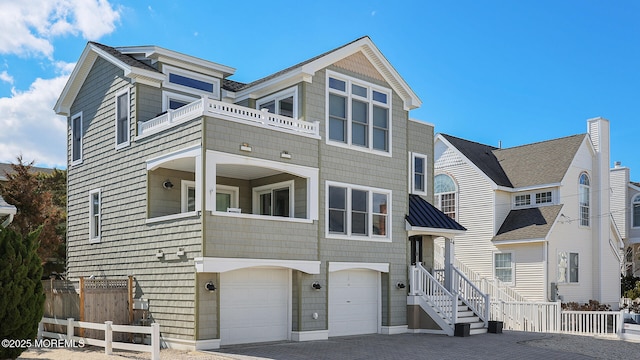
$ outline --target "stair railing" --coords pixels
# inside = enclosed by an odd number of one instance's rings
[[[411,292],[416,295],[419,295],[437,311],[442,315],[443,319],[453,326],[456,323],[458,315],[458,307],[457,296],[448,291],[442,284],[419,263],[412,267],[411,286]]]
[[[464,273],[455,267],[452,267],[453,287],[452,292],[454,292],[479,318],[485,322],[485,326],[487,327],[490,316],[490,295],[482,292],[473,282],[466,277]]]

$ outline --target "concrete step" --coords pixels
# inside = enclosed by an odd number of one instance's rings
[[[487,328],[481,327],[483,328],[470,328],[469,334],[472,335],[476,335],[483,334],[487,333]]]

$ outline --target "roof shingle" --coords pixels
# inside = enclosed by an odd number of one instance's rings
[[[502,225],[492,240],[497,241],[539,239],[545,239],[550,230],[557,218],[563,205],[552,205],[533,208],[514,210],[510,211]]]

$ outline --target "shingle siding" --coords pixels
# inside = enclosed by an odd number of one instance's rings
[[[68,274],[70,278],[93,275],[97,277],[120,278],[132,275],[136,278],[136,289],[143,289],[139,295],[148,298],[153,319],[162,324],[161,331],[168,336],[183,338],[193,338],[194,281],[193,258],[201,255],[201,231],[200,220],[196,218],[164,223],[144,224],[147,217],[147,173],[145,161],[170,150],[199,142],[199,122],[170,130],[156,141],[133,142],[129,146],[119,150],[115,150],[115,94],[122,89],[130,88],[132,104],[136,104],[136,88],[123,75],[123,71],[98,57],[72,108],[72,114],[83,111],[83,163],[68,168],[69,189],[68,198]],[[101,242],[94,244],[89,244],[89,190],[101,189]],[[140,101],[136,113],[144,113],[155,105]],[[171,259],[179,247],[184,247],[188,255],[183,259]],[[163,249],[168,255],[165,261],[159,261],[155,256],[157,249]],[[132,105],[131,133],[135,135],[136,111]]]
[[[297,84],[300,119],[320,124],[320,138],[302,136],[244,122],[205,116],[188,120],[156,134],[138,138],[137,129],[140,123],[156,117],[162,111],[163,93],[161,88],[128,80],[119,68],[98,57],[72,107],[72,114],[83,111],[83,164],[69,166],[69,226],[68,231],[69,277],[94,275],[112,278],[133,275],[136,280],[136,296],[149,299],[151,317],[161,324],[161,334],[165,339],[206,340],[219,338],[220,291],[210,292],[203,289],[207,281],[220,282],[220,273],[196,273],[194,257],[208,257],[320,261],[320,273],[313,275],[291,269],[292,331],[302,332],[328,329],[329,263],[336,262],[389,263],[389,272],[380,274],[381,326],[406,325],[406,292],[394,288],[397,282],[407,282],[407,237],[404,218],[408,211],[409,154],[416,152],[427,156],[427,200],[432,201],[433,126],[408,119],[405,103],[364,55],[357,54],[327,68],[333,71],[390,89],[390,156],[326,143],[326,69],[317,70],[310,81]],[[390,190],[389,241],[378,241],[326,238],[326,186],[328,181]],[[251,189],[261,185],[294,180],[294,220],[213,213],[206,209],[188,216],[181,213],[181,180],[204,182],[199,202],[210,198],[209,187],[213,183],[239,187],[239,205],[243,213],[252,213]],[[248,179],[233,179],[222,172],[213,179],[207,178],[207,164],[213,164],[219,154],[234,155],[241,159],[263,160],[265,164],[286,164],[292,168],[318,171],[318,189],[310,188],[312,181],[293,172]],[[115,150],[115,93],[128,88],[131,96],[131,145]],[[202,146],[194,172],[160,167],[147,171],[147,162],[175,151]],[[99,243],[89,244],[89,190],[101,189],[102,238]],[[250,97],[238,104],[253,107],[257,101]],[[175,185],[173,189],[165,189],[162,184],[168,179]],[[310,286],[316,280],[323,288],[317,291]],[[176,256],[177,248],[184,248],[186,256]],[[242,151],[239,145],[247,143],[251,152]],[[283,150],[292,155],[289,160],[281,156]],[[166,254],[160,259],[155,255],[160,249]],[[318,218],[309,219],[308,207]],[[319,203],[309,203],[316,195]]]

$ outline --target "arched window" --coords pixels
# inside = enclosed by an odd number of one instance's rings
[[[633,214],[632,212],[633,220],[633,227],[640,227],[640,195],[636,195],[633,200],[632,204],[632,208]]]
[[[590,226],[590,181],[588,176],[586,173],[582,173],[579,178],[579,200],[580,222],[580,226]]]
[[[457,189],[454,181],[450,176],[443,174],[439,174],[434,177],[434,186],[435,204],[438,209],[454,220],[457,218],[457,208],[456,204],[457,202],[456,195]]]

